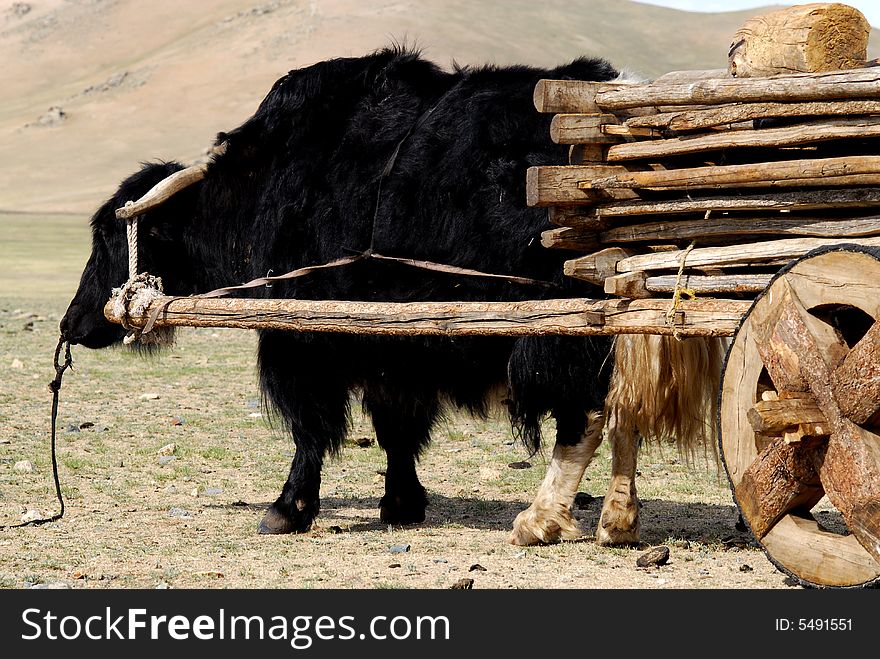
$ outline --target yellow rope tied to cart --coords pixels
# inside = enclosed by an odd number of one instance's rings
[[[671,305],[665,316],[666,323],[672,328],[672,335],[676,340],[681,340],[680,333],[675,324],[675,319],[683,295],[687,299],[696,299],[696,292],[692,289],[684,287],[681,284],[684,271],[686,259],[689,253],[694,249],[696,243],[694,240],[682,253],[679,257],[680,264],[677,276]]]

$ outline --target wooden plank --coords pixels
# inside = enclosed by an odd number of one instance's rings
[[[566,261],[564,265],[564,274],[580,279],[585,280],[597,285],[604,285],[604,281],[617,273],[617,265],[621,260],[633,256],[634,252],[618,247],[610,247],[577,259]]]
[[[612,145],[607,151],[608,162],[619,162],[640,159],[658,159],[689,154],[737,148],[784,147],[809,144],[839,139],[864,139],[880,136],[880,117],[846,118],[807,122],[791,126],[753,130],[723,131],[702,135],[690,135],[661,140],[655,140]]]
[[[765,210],[777,210],[800,211],[832,208],[839,209],[863,208],[880,206],[880,188],[832,189],[797,191],[783,191],[768,193],[744,191],[724,195],[694,196],[672,200],[634,200],[599,204],[592,209],[582,209],[578,215],[572,215],[572,219],[594,217],[609,220],[613,218],[646,215],[659,215],[713,212],[731,212]]]
[[[581,229],[599,231],[608,227],[609,223],[605,220],[591,215],[588,209],[581,207],[553,206],[549,208],[548,217],[550,223],[558,226],[567,227],[575,227]]]
[[[810,423],[827,424],[825,416],[813,397],[809,396],[765,401],[758,401],[748,412],[747,416],[755,432],[770,435],[779,435],[790,427]]]
[[[560,144],[615,144],[621,142],[621,137],[606,134],[601,130],[605,124],[616,124],[620,122],[614,114],[596,114],[558,114],[553,117],[550,128],[550,135],[553,142]]]
[[[726,217],[691,220],[664,221],[616,227],[604,231],[598,236],[601,243],[632,242],[666,240],[683,240],[762,235],[776,235],[785,234],[801,236],[830,237],[863,237],[880,235],[880,216],[834,219],[814,217],[799,217],[787,214],[770,217]]]
[[[873,69],[852,70],[817,73],[802,73],[774,76],[767,78],[724,78],[704,80],[683,84],[652,83],[616,88],[594,88],[591,97],[598,109],[589,109],[595,111],[615,112],[619,110],[646,107],[685,105],[712,105],[724,103],[768,102],[807,102],[816,101],[877,98],[880,93],[880,75]]]
[[[831,586],[854,586],[869,582],[880,576],[880,565],[858,542],[854,536],[844,536],[821,530],[814,519],[787,514],[763,537],[762,543],[773,558],[783,564],[800,578],[815,584]]]
[[[785,263],[819,247],[828,246],[854,244],[876,247],[880,247],[880,236],[871,238],[852,238],[830,239],[813,238],[787,239],[749,243],[718,247],[694,248],[686,256],[686,267],[695,268],[710,266],[744,266],[758,263],[767,264]],[[661,270],[678,269],[684,250],[638,255],[623,259],[617,263],[617,272],[627,272],[641,270]]]
[[[751,294],[763,291],[772,280],[773,274],[698,275],[683,274],[680,280],[676,275],[648,276],[644,283],[646,290],[652,293],[673,293],[678,285],[699,295],[712,294]],[[617,276],[624,277],[632,273],[625,273]]]
[[[607,157],[608,144],[574,144],[569,147],[568,162],[569,165],[591,164],[605,164]]]
[[[625,125],[635,128],[641,127],[679,131],[697,130],[766,118],[791,117],[808,117],[868,115],[880,114],[880,100],[850,100],[800,103],[761,102],[751,103],[735,103],[699,109],[688,109],[651,115],[632,117],[625,120]]]
[[[728,58],[728,73],[739,78],[767,76],[795,72],[814,72],[839,70],[863,66],[867,57],[867,46],[871,28],[863,13],[843,3],[812,3],[789,7],[749,18],[735,34]]]
[[[591,176],[605,176],[626,172],[625,168],[618,166],[590,165],[581,165],[577,166],[550,166],[530,167],[527,171],[527,206],[538,206],[592,204],[598,199],[607,199],[611,197],[618,199],[633,199],[638,197],[637,193],[628,190],[608,192],[582,189],[578,185]]]
[[[593,230],[584,230],[580,228],[563,227],[555,229],[548,230],[541,233],[541,242],[543,246],[549,248],[582,251],[588,251],[595,250],[599,244],[596,232]]]
[[[283,299],[188,298],[158,298],[141,315],[127,319],[133,327],[143,327],[155,307],[169,304],[156,320],[156,326],[219,327],[378,335],[436,335],[443,336],[476,335],[521,336],[536,335],[606,335],[624,333],[645,333],[670,335],[673,329],[664,321],[669,299],[629,300],[562,299],[519,302],[423,302],[413,303],[322,301]],[[748,300],[707,300],[681,302],[677,330],[683,336],[730,336],[751,304]],[[108,303],[103,313],[112,322],[121,322],[113,314],[112,303]]]
[[[618,275],[609,276],[604,279],[604,292],[608,294],[623,298],[639,299],[652,297],[646,286],[646,274],[643,272],[632,272]]]
[[[753,186],[772,187],[857,185],[880,185],[880,156],[859,155],[828,158],[807,159],[720,166],[708,166],[683,169],[669,169],[658,171],[619,171],[603,176],[601,167],[583,166],[580,175],[584,177],[578,187],[587,190],[604,190],[641,188],[660,190],[704,188]]]

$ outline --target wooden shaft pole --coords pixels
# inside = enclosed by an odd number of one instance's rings
[[[164,308],[156,320],[156,326],[218,327],[380,335],[430,335],[453,336],[465,335],[504,336],[549,335],[604,335],[633,333],[672,334],[672,328],[666,320],[670,299],[626,300],[565,299],[515,302],[422,302],[414,303],[323,301],[284,299],[242,299],[168,298],[158,298],[142,315],[127,318],[131,326],[142,328],[157,305]],[[676,332],[683,336],[729,336],[734,332],[751,303],[746,300],[727,300],[707,299],[681,302],[676,317]],[[123,320],[113,315],[112,302],[108,302],[104,311],[109,321],[119,323]]]

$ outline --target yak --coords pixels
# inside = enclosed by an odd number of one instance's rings
[[[249,291],[250,296],[357,301],[493,301],[602,296],[602,290],[562,275],[565,253],[541,247],[540,233],[549,227],[546,211],[526,206],[526,168],[566,162],[567,150],[549,140],[549,118],[534,111],[531,93],[540,78],[608,81],[619,73],[602,59],[580,58],[551,70],[524,66],[438,67],[411,49],[387,48],[366,56],[334,59],[288,72],[276,82],[251,118],[216,139],[226,149],[208,164],[204,178],[139,216],[138,256],[141,269],[162,278],[168,294],[185,296],[265,276],[332,262],[353,254],[378,254],[442,264],[508,278],[414,268],[400,262],[367,258]],[[555,421],[555,449],[534,503],[515,520],[512,543],[552,542],[581,534],[569,508],[585,468],[607,430],[614,451],[613,476],[596,537],[602,544],[638,541],[638,502],[634,483],[638,434],[665,417],[660,433],[675,434],[689,423],[700,434],[707,400],[697,382],[718,367],[717,349],[709,342],[642,337],[613,341],[608,337],[525,336],[405,337],[259,330],[259,380],[265,403],[293,438],[296,448],[286,483],[258,526],[259,533],[306,532],[319,512],[323,460],[339,452],[349,430],[351,400],[360,398],[387,459],[385,490],[379,504],[381,521],[391,524],[421,523],[428,500],[415,468],[437,422],[451,408],[484,416],[500,390],[513,427],[532,454],[541,446],[541,423],[550,415]],[[105,319],[102,310],[112,290],[127,281],[125,227],[113,212],[184,166],[176,162],[152,162],[127,179],[91,218],[92,250],[78,288],[60,324],[63,339],[95,350],[119,342],[126,331]]]

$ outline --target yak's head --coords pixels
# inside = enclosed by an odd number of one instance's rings
[[[115,210],[129,201],[137,200],[157,183],[183,167],[177,163],[145,164],[140,171],[124,181],[111,199],[104,203],[91,219],[92,251],[81,277],[79,287],[60,323],[61,335],[69,342],[96,349],[106,347],[124,338],[125,331],[121,326],[110,322],[105,317],[103,311],[113,288],[121,286],[128,278],[128,246],[126,236],[126,222],[115,217]],[[177,194],[156,209],[148,211],[140,216],[138,230],[138,269],[163,278],[166,293],[185,294],[191,292],[192,277],[182,238],[185,225],[190,222],[194,211],[198,185]]]

